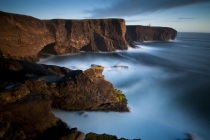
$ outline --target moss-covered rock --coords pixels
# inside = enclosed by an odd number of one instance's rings
[[[88,133],[87,135],[86,133],[85,140],[126,140],[125,138],[121,138],[119,139],[115,136],[106,134],[100,134],[92,133]]]

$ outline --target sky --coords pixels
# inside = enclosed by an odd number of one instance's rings
[[[0,11],[27,15],[35,17],[41,19],[53,19],[57,18],[62,19],[81,19],[104,18],[121,18],[125,19],[127,25],[145,25],[158,26],[171,27],[175,29],[179,32],[206,32],[210,33],[210,0],[0,0]]]

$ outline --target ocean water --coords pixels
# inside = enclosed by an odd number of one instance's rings
[[[53,109],[54,114],[65,122],[71,127],[76,127],[84,133],[93,132],[101,134],[104,133],[110,134],[131,139],[140,138],[143,140],[184,140],[186,137],[186,133],[191,133],[198,140],[210,140],[210,34],[198,33],[178,33],[177,40],[165,42],[145,42],[141,43],[135,42],[138,48],[108,53],[96,53],[84,52],[79,54],[75,54],[59,56],[51,56],[41,59],[39,63],[46,64],[50,64],[67,67],[71,69],[80,69],[84,70],[90,67],[91,64],[101,65],[105,67],[103,74],[109,81],[113,83],[115,87],[123,91],[127,98],[130,112],[126,113],[112,112],[89,112],[85,111],[73,112],[69,112]],[[127,66],[128,68],[119,67],[114,69],[113,66]]]

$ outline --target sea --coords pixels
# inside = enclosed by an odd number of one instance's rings
[[[53,109],[54,115],[60,118],[67,123],[70,128],[77,127],[79,131],[86,133],[92,132],[100,134],[108,134],[115,135],[119,138],[123,137],[129,139],[154,140],[186,140],[190,136],[194,138],[193,140],[210,140],[210,33],[189,33],[179,32],[176,39],[172,41],[160,42],[133,42],[137,47],[123,51],[109,52],[99,52],[95,53],[91,52],[82,52],[78,54],[73,54],[56,56],[50,55],[42,59],[37,63],[54,65],[67,67],[71,69],[79,69],[84,70],[90,68],[92,64],[100,65],[105,67],[103,74],[107,80],[111,82],[118,89],[122,90],[127,98],[130,112],[98,112],[81,111],[71,112]]]

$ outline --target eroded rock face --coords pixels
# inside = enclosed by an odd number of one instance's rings
[[[63,54],[68,52],[68,49],[72,48],[73,53],[75,49],[79,50],[88,51],[114,51],[117,49],[127,49],[127,44],[125,38],[126,29],[125,25],[125,21],[122,19],[98,19],[76,20],[63,20],[53,19],[55,20],[51,20],[45,21],[45,24],[48,29],[55,39],[56,44],[53,47],[56,53]]]
[[[141,41],[139,42],[146,41],[163,41],[174,40],[176,38],[177,32],[177,31],[171,28],[165,27],[152,27],[148,26],[134,25],[127,25],[126,27],[127,31],[126,34],[126,38],[129,43],[132,43],[134,41]]]
[[[62,78],[61,82],[58,82],[57,86],[59,94],[59,98],[55,99],[54,105],[63,108],[61,109],[72,110],[94,110],[115,111],[128,111],[127,105],[127,101],[123,93],[119,90],[115,89],[113,85],[105,79],[103,75],[102,76],[103,68],[104,67],[100,67],[96,66],[98,67],[93,67],[84,71],[85,72],[79,71],[74,71],[68,75],[63,78]]]
[[[11,58],[20,59],[35,60],[37,57],[38,52],[46,45],[52,42],[53,41],[53,37],[49,33],[48,29],[44,26],[44,22],[35,18],[27,16],[21,15],[12,14],[1,12],[0,13],[0,17],[1,15],[0,22],[0,50],[4,58]]]
[[[20,59],[24,59],[28,61],[37,61],[39,55],[44,53],[48,53],[58,55],[70,53],[77,53],[81,51],[94,51],[92,52],[104,51],[108,52],[118,50],[126,50],[128,47],[128,43],[132,46],[132,41],[153,41],[155,40],[164,41],[176,38],[177,31],[171,28],[161,27],[154,27],[135,25],[126,27],[124,19],[97,19],[75,20],[54,19],[52,20],[42,20],[27,16],[2,12],[0,12],[0,53],[0,57],[7,58]]]
[[[92,51],[96,52],[101,51],[114,51],[118,49],[122,50],[127,49],[127,43],[125,39],[126,28],[124,19],[101,19],[79,20],[64,20],[60,19],[46,20],[41,20],[28,16],[0,12],[0,49],[1,55],[5,58],[25,59],[29,61],[36,61],[38,53],[46,53],[59,54],[76,53],[81,51]]]
[[[35,93],[44,94],[51,98],[53,102],[53,106],[59,108],[67,110],[95,110],[118,111],[128,111],[127,102],[124,94],[119,90],[115,89],[113,85],[105,79],[102,73],[104,68],[100,66],[94,66],[84,71],[80,70],[72,70],[62,67],[45,65],[30,63],[25,61],[19,60],[5,60],[0,60],[0,69],[3,73],[0,73],[1,83],[0,89],[1,93],[0,99],[2,104],[10,102],[10,103],[14,102],[31,93]]]
[[[115,89],[111,83],[104,79],[102,73],[104,68],[100,66],[94,66],[84,71],[78,70],[72,70],[62,67],[37,64],[27,62],[22,60],[0,59],[0,107],[0,139],[61,139],[66,140],[70,139],[75,140],[81,140],[84,138],[84,134],[74,129],[70,129],[59,119],[54,116],[51,112],[51,106],[62,109],[69,110],[90,110],[113,111],[129,111],[127,105],[127,100],[120,90]]]

